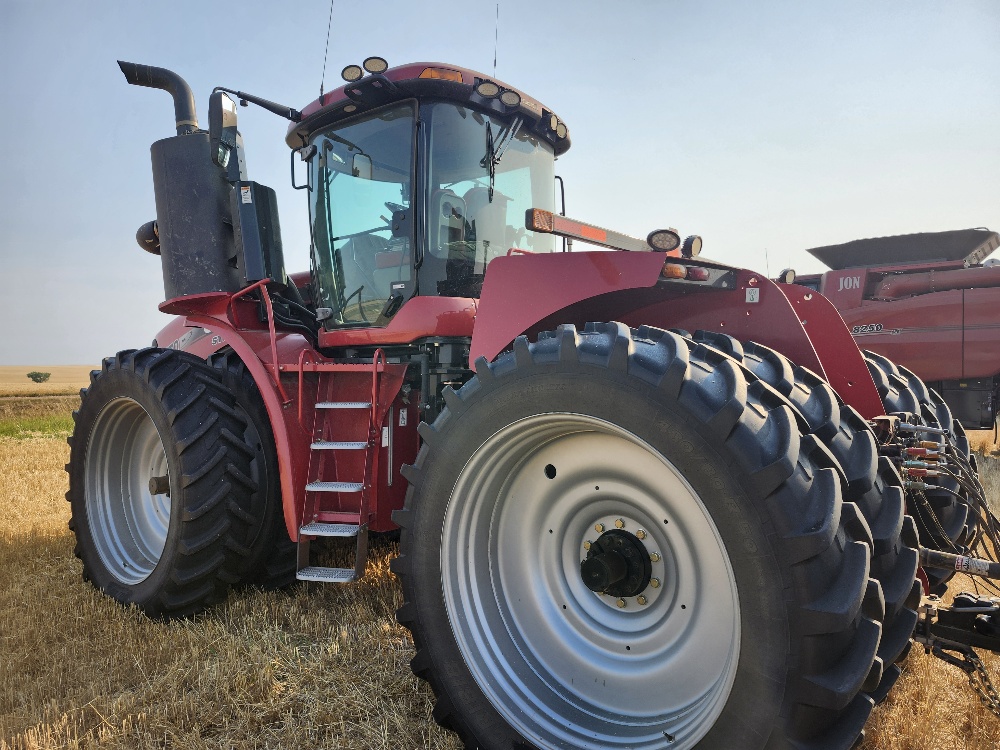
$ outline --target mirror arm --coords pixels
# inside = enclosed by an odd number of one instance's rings
[[[302,118],[301,112],[293,108],[283,105],[243,92],[222,87],[216,87],[212,92],[220,91],[232,94],[238,97],[242,106],[247,106],[247,103],[253,103],[269,111],[293,122],[300,122]]]

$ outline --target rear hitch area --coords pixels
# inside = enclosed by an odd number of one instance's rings
[[[992,582],[1000,579],[1000,564],[996,552],[1000,547],[1000,524],[989,503],[972,458],[961,449],[952,430],[927,425],[916,415],[901,413],[877,418],[871,422],[879,443],[879,454],[894,463],[902,479],[910,512],[920,528],[919,558],[925,589],[918,611],[918,620],[913,637],[928,653],[965,672],[972,688],[989,711],[1000,719],[1000,696],[975,648],[1000,653],[1000,588]],[[957,544],[941,526],[930,504],[929,495],[951,494],[967,505],[973,532]],[[994,597],[966,592],[957,594],[950,605],[929,590],[927,571],[944,572],[944,580],[958,572],[981,579],[984,587],[998,595]]]
[[[982,661],[974,649],[978,648],[1000,653],[1000,598],[964,592],[955,596],[952,606],[943,606],[940,598],[934,595],[923,597],[919,610],[919,619],[912,639],[923,646],[926,652],[966,672],[971,687],[989,711],[1000,719],[1000,697]]]

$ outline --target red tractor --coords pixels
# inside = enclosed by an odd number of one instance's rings
[[[1000,234],[982,228],[858,240],[840,245],[813,248],[807,251],[834,270],[825,273],[800,277],[794,282],[820,292],[835,305],[860,345],[909,368],[940,393],[956,419],[969,429],[993,429],[1000,411],[1000,265],[987,257],[1000,246]]]
[[[68,499],[85,577],[109,595],[159,618],[188,615],[222,600],[235,583],[280,587],[295,580],[349,582],[364,574],[369,533],[402,530],[396,571],[406,599],[396,616],[415,636],[414,670],[438,695],[434,717],[474,748],[850,748],[896,679],[913,637],[967,661],[999,639],[974,631],[972,620],[991,623],[997,606],[975,598],[958,620],[928,605],[918,623],[921,588],[942,587],[956,567],[995,576],[993,563],[967,556],[993,526],[960,428],[919,380],[887,365],[876,381],[836,309],[818,293],[698,257],[701,240],[660,229],[642,241],[564,217],[554,201],[554,160],[570,147],[567,126],[553,111],[506,83],[453,65],[422,63],[392,68],[372,57],[343,71],[346,84],[299,111],[241,92],[228,92],[287,118],[291,157],[302,159],[311,224],[311,270],[289,276],[284,266],[274,191],[247,179],[234,102],[219,88],[210,97],[208,132],[198,129],[192,92],[179,76],[163,69],[121,62],[127,81],[173,94],[177,134],[151,146],[157,220],[139,229],[138,241],[161,258],[169,322],[149,348],[121,352],[103,362],[75,415]],[[346,540],[355,547],[353,566],[322,567],[309,543],[320,536]],[[581,240],[619,252],[557,252],[557,237]]]

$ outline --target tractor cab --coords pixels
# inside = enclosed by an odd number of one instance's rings
[[[314,102],[289,129],[288,141],[307,164],[313,271],[313,297],[325,329],[384,327],[414,295],[478,299],[489,262],[510,252],[547,253],[555,250],[553,235],[525,231],[525,214],[530,207],[554,211],[554,159],[570,147],[566,127],[557,117],[522,93],[471,71],[422,63],[379,71],[384,63],[377,57],[366,61],[367,76],[358,65],[344,70],[349,83]]]

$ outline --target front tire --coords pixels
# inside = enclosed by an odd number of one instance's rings
[[[126,351],[105,360],[101,371],[92,373],[92,384],[83,394],[71,442],[70,479],[71,527],[75,532],[85,579],[121,603],[134,604],[151,617],[189,615],[224,599],[231,585],[239,579],[260,519],[252,513],[250,499],[256,491],[253,447],[246,443],[247,421],[216,371],[195,356],[167,349]]]
[[[826,748],[848,748],[858,739],[873,702],[865,693],[881,681],[881,661],[876,658],[883,604],[878,584],[869,585],[869,529],[855,505],[841,501],[839,476],[821,463],[824,450],[813,437],[800,435],[792,411],[777,393],[747,380],[739,366],[719,351],[651,327],[631,332],[620,324],[592,324],[581,334],[568,325],[530,345],[524,338],[493,364],[477,363],[477,376],[457,393],[446,391],[447,408],[433,426],[420,426],[425,443],[408,475],[412,486],[397,520],[403,528],[400,556],[393,567],[402,577],[405,601],[397,619],[412,630],[418,651],[412,666],[417,675],[429,680],[438,698],[435,719],[459,732],[468,747],[607,748],[784,748],[822,739]],[[590,590],[580,565],[612,529],[631,534],[630,548],[647,552],[653,568],[632,587],[605,596]]]

